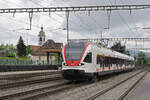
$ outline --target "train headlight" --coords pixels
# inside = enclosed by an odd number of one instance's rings
[[[65,63],[62,64],[65,66],[67,66],[67,64]]]
[[[85,65],[84,64],[84,63],[80,63],[79,66]]]

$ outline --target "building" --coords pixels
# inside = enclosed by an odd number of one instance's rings
[[[39,40],[38,38],[39,44],[38,42],[39,46],[42,46],[45,42],[45,32],[43,31],[43,27],[41,27],[41,31],[40,31],[38,36]]]
[[[42,52],[46,52],[47,58],[47,63],[50,64],[50,58],[51,60],[56,59],[54,60],[58,62],[54,62],[60,64],[61,64],[61,54],[63,43],[55,43],[52,39],[51,41],[50,39],[46,41],[41,48]],[[57,58],[55,58],[55,55],[57,55]]]
[[[41,30],[38,35],[38,45],[29,45],[32,50],[32,58],[35,63],[40,64],[49,64],[53,65],[62,63],[61,62],[60,60],[61,58],[61,52],[63,44],[64,43],[55,43],[53,40],[49,39],[46,41],[45,40],[45,32],[43,31],[43,27],[41,27]]]
[[[5,51],[1,50],[0,51],[0,57],[5,57],[6,53]]]

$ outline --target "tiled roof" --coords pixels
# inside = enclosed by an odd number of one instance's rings
[[[45,53],[41,51],[41,47],[36,45],[29,45],[32,50],[32,55],[35,56],[46,56],[46,53]]]
[[[40,49],[40,46],[34,45],[29,45],[33,52],[38,51],[36,50]]]
[[[36,56],[46,56],[46,53],[44,51],[43,53],[40,47],[37,51],[33,52],[33,55]]]
[[[56,43],[52,40],[48,39],[50,40],[48,40],[44,43],[42,47],[34,45],[30,45],[31,49],[33,50],[32,53],[33,56],[46,56],[46,52],[42,51],[44,49],[49,49],[47,50],[52,49],[55,51],[55,50],[59,50],[59,53],[61,51],[63,44],[64,43]]]
[[[62,47],[63,43],[56,43],[52,40],[48,39],[50,40],[48,40],[43,44],[42,49],[62,49]]]

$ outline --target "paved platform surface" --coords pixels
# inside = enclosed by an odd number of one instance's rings
[[[16,75],[26,74],[35,73],[39,73],[52,72],[56,72],[60,70],[39,70],[37,71],[23,71],[9,72],[0,72],[0,76],[11,75],[15,75],[18,74]]]
[[[126,100],[150,100],[150,71],[144,78],[143,80],[132,93],[128,96]]]

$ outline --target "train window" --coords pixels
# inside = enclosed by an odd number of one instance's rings
[[[92,63],[92,53],[90,53],[92,52],[88,53],[84,60],[84,62],[88,63]]]
[[[112,64],[116,64],[117,62],[116,58],[112,58],[111,61],[112,59]]]
[[[101,64],[102,62],[102,57],[101,56],[97,56],[97,64]]]
[[[106,57],[104,60],[105,67],[108,67],[109,62],[109,58]]]
[[[76,60],[80,60],[85,47],[86,43],[82,42],[78,43],[70,42],[66,45],[65,51],[65,55],[67,60],[76,61]]]

